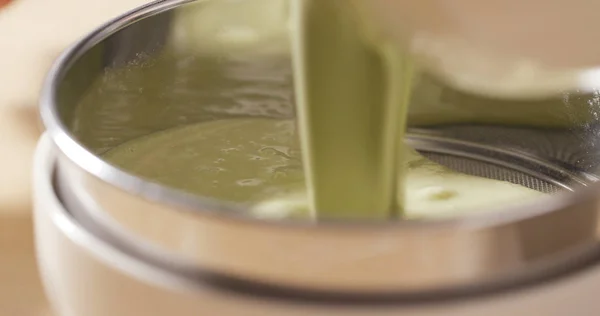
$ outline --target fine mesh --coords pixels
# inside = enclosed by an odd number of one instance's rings
[[[559,191],[560,187],[549,182],[528,174],[508,168],[486,162],[473,159],[445,154],[426,152],[421,153],[433,161],[456,171],[470,175],[475,176],[510,182],[516,184],[545,193],[553,193]]]

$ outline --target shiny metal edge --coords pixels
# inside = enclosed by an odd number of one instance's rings
[[[430,232],[440,228],[450,232],[481,229],[493,229],[509,224],[518,224],[533,219],[544,218],[557,213],[564,213],[582,205],[586,206],[585,215],[596,215],[599,198],[594,195],[596,183],[588,189],[582,189],[572,193],[565,192],[509,208],[500,206],[496,207],[500,212],[495,212],[488,208],[484,214],[476,214],[457,218],[392,222],[357,222],[337,221],[331,222],[287,221],[263,221],[243,214],[241,207],[187,194],[155,184],[150,183],[116,168],[105,162],[81,145],[65,128],[61,122],[56,109],[56,91],[71,66],[88,49],[115,32],[146,17],[162,12],[192,1],[160,1],[137,10],[96,31],[65,53],[53,67],[45,86],[41,102],[41,114],[52,140],[60,150],[59,161],[77,168],[79,172],[98,182],[124,193],[134,199],[143,199],[156,202],[178,220],[186,219],[184,215],[191,215],[200,222],[216,219],[220,225],[236,224],[235,229],[246,228],[251,230],[247,236],[253,236],[267,228],[274,228],[284,235],[294,239],[292,235],[303,229],[320,234],[333,232],[340,233],[359,233],[363,237],[370,234],[407,233]],[[507,282],[518,276],[537,274],[546,271],[549,266],[552,272],[570,266],[570,262],[594,255],[597,244],[596,233],[588,237],[585,250],[577,248],[582,244],[570,245],[570,250],[580,250],[576,254],[542,262],[519,269],[518,273],[502,273],[500,281]],[[171,261],[180,260],[180,256],[164,258]],[[283,279],[285,286],[289,285],[287,276]],[[250,271],[250,277],[256,277],[255,271]],[[134,241],[131,247],[140,248]],[[473,282],[472,286],[479,286],[480,282]],[[154,242],[160,241],[144,235]],[[201,264],[194,268],[207,268]],[[265,246],[259,242],[253,246]],[[259,272],[264,273],[265,268],[260,268]],[[103,227],[108,230],[116,227]],[[387,296],[378,294],[379,298]],[[90,210],[79,210],[86,213]]]
[[[161,262],[160,257],[140,253],[127,244],[106,234],[101,227],[93,226],[93,222],[87,222],[77,219],[70,210],[64,206],[60,192],[56,185],[56,175],[57,161],[53,146],[46,137],[42,137],[43,146],[38,146],[38,151],[45,150],[49,152],[36,161],[36,171],[42,163],[53,170],[43,180],[49,183],[43,186],[52,189],[53,203],[60,207],[61,213],[52,217],[52,221],[72,240],[81,245],[95,244],[94,250],[107,254],[104,260],[125,273],[131,273],[136,277],[159,286],[166,286],[173,289],[206,290],[207,287],[231,295],[260,299],[266,302],[275,301],[279,302],[334,306],[342,305],[359,307],[390,306],[402,307],[423,304],[438,304],[463,302],[473,299],[481,299],[501,295],[508,292],[531,290],[556,282],[564,281],[570,277],[575,277],[597,267],[600,262],[600,249],[586,256],[570,262],[560,270],[539,274],[527,279],[513,280],[492,286],[480,286],[443,293],[416,296],[407,294],[367,296],[361,295],[357,296],[340,293],[335,294],[274,287],[246,280],[239,280],[230,276],[216,275],[209,272],[189,272],[166,262]]]
[[[472,214],[457,218],[418,220],[398,222],[378,222],[322,221],[318,223],[284,220],[275,222],[262,220],[242,215],[242,206],[231,203],[218,202],[210,199],[191,195],[157,184],[147,182],[107,163],[88,150],[71,135],[60,121],[55,105],[57,88],[74,61],[95,44],[133,23],[143,19],[172,9],[183,4],[206,0],[163,0],[153,2],[124,14],[104,24],[64,52],[53,65],[46,78],[40,98],[40,112],[42,120],[50,136],[63,153],[74,163],[93,176],[113,186],[152,201],[160,201],[177,207],[183,211],[196,211],[200,209],[215,214],[225,219],[247,222],[249,224],[254,224],[312,228],[326,226],[347,226],[355,228],[374,228],[381,229],[383,225],[401,228],[418,228],[424,225],[462,226],[477,227],[493,226],[534,217],[575,204],[580,200],[593,199],[600,190],[600,182],[573,192],[561,192],[546,198],[503,209],[500,213],[487,211],[483,214]]]

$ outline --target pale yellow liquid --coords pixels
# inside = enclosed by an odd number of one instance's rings
[[[306,192],[301,152],[296,133],[295,121],[251,118],[219,120],[169,129],[132,140],[114,148],[103,155],[106,160],[119,167],[149,180],[183,190],[187,192],[220,200],[248,205],[254,215],[265,219],[296,218],[311,219]],[[396,191],[394,195],[406,197],[405,215],[409,218],[421,217],[444,217],[462,215],[495,205],[505,206],[541,196],[541,193],[515,184],[470,176],[458,173],[428,160],[409,148],[405,148],[407,173],[405,187]]]

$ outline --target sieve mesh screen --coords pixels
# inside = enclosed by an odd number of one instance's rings
[[[562,189],[559,186],[534,176],[512,169],[500,166],[494,164],[479,160],[445,154],[430,152],[422,152],[422,154],[433,161],[456,171],[470,175],[505,181],[524,186],[531,189],[546,193],[554,193]]]

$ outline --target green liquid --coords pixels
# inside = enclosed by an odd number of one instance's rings
[[[308,5],[294,8],[293,51],[299,130],[293,122],[264,119],[221,120],[170,129],[133,140],[110,150],[104,156],[113,164],[150,180],[192,193],[221,200],[248,204],[254,215],[266,218],[300,217],[306,219],[327,218],[383,219],[400,216],[407,218],[458,215],[482,208],[513,203],[542,194],[517,185],[460,174],[427,160],[402,144],[406,122],[406,111],[412,74],[409,60],[396,49],[376,37],[349,3],[341,0],[294,1],[295,5]],[[162,111],[164,102],[190,109],[198,109],[196,96],[187,103],[152,96],[139,102],[147,113],[149,102]],[[427,112],[420,116],[429,119],[434,116],[452,121],[450,113],[435,111],[427,104],[419,104],[418,110]],[[203,86],[216,80],[212,77],[206,77],[206,66],[196,73],[186,69],[189,78],[202,81]],[[159,73],[155,82],[161,83],[165,73]],[[147,127],[145,115],[139,126]],[[481,119],[468,108],[467,114]],[[181,111],[174,111],[179,119]],[[94,100],[93,109],[99,108]]]
[[[386,219],[400,215],[403,208],[403,198],[397,195],[404,184],[400,160],[402,154],[399,150],[404,134],[411,73],[411,66],[400,52],[376,36],[365,18],[352,2],[347,0],[293,0],[292,15],[292,53],[295,75],[297,106],[311,214],[316,218]]]
[[[152,181],[191,193],[220,200],[248,205],[253,215],[266,219],[294,218],[311,219],[301,152],[294,121],[255,118],[218,120],[168,129],[126,142],[105,153],[103,157],[117,167]],[[403,198],[405,202],[405,217],[412,218],[448,217],[467,214],[490,206],[515,204],[544,194],[515,184],[461,174],[426,159],[407,146],[402,150],[405,154],[404,164],[406,185],[393,193],[398,199]]]

